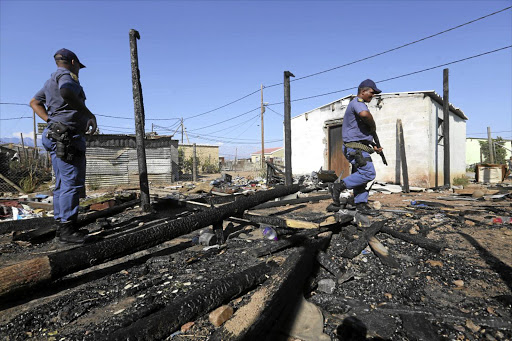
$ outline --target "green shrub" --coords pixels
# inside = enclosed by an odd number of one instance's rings
[[[460,186],[464,186],[468,184],[469,184],[469,178],[463,175],[464,176],[454,178],[453,181],[453,185]]]

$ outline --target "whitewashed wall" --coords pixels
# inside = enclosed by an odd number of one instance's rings
[[[325,128],[325,122],[330,120],[339,119],[343,116],[349,101],[348,99],[337,101],[330,104],[295,117],[291,119],[292,149],[292,170],[293,174],[309,174],[313,171],[318,171],[320,168],[327,169],[327,132]]]
[[[401,119],[404,132],[405,147],[410,186],[435,187],[435,162],[437,129],[436,114],[442,115],[442,107],[422,92],[410,93],[384,94],[373,99],[368,106],[377,124],[377,131],[388,162],[388,166],[384,165],[379,155],[372,154],[377,173],[377,180],[394,183],[401,183],[401,173],[400,154],[398,142],[397,119]],[[317,170],[322,166],[327,169],[327,138],[326,121],[341,120],[350,98],[344,98],[293,118],[291,122],[292,132],[292,168],[294,174],[307,174]],[[452,147],[451,160],[451,167],[452,179],[465,173],[465,121],[451,112],[450,125],[450,138]],[[443,173],[443,150],[441,145],[437,150],[440,185],[442,185]]]

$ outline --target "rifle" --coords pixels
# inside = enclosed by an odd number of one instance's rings
[[[375,131],[373,134],[372,133],[375,142],[375,146],[378,148],[382,148],[377,134]],[[386,166],[388,165],[387,161],[383,152],[381,152],[379,153],[381,157],[383,162]]]

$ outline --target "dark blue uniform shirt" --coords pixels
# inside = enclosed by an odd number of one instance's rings
[[[355,97],[348,105],[343,119],[342,130],[342,138],[345,143],[350,142],[363,141],[373,142],[373,137],[370,133],[368,128],[359,115],[363,111],[369,111],[367,106],[363,100],[359,97]]]
[[[85,103],[86,97],[77,77],[65,68],[59,67],[45,83],[42,89],[38,91],[34,97],[35,99],[45,103],[49,115],[49,119],[48,123],[56,122],[60,122],[69,126],[76,130],[77,134],[84,134],[87,128],[87,124],[88,118],[84,115],[71,108],[61,96],[60,91],[61,88],[66,88],[70,89],[77,94],[78,98]]]

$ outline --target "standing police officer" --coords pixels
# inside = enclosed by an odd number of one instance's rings
[[[80,69],[85,67],[73,52],[64,48],[57,51],[54,56],[58,68],[30,101],[30,105],[36,114],[48,124],[42,135],[43,146],[50,153],[56,181],[54,192],[54,218],[58,224],[57,233],[60,241],[68,243],[83,243],[86,239],[86,233],[78,229],[76,222],[78,214],[79,199],[85,188],[85,174],[86,166],[84,134],[90,129],[91,134],[95,132],[97,128],[96,118],[85,105],[86,96],[79,82],[78,76]]]
[[[332,191],[333,203],[327,207],[327,211],[336,211],[341,208],[340,197],[341,190],[349,189],[353,189],[356,210],[364,214],[371,213],[371,208],[367,205],[369,193],[366,189],[366,184],[375,179],[376,175],[375,169],[370,154],[374,152],[381,153],[383,149],[377,147],[373,141],[376,130],[376,124],[366,104],[370,102],[375,94],[381,93],[374,81],[367,79],[360,83],[357,96],[348,104],[343,120],[342,130],[343,146],[343,153],[352,166],[352,174],[342,180],[338,183],[334,183],[331,189]]]

